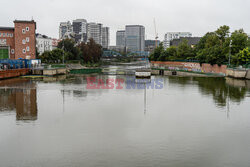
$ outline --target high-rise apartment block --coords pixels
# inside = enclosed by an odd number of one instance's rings
[[[116,32],[116,47],[119,48],[126,48],[127,51],[137,52],[138,51],[140,52],[145,51],[145,27],[140,25],[126,25],[125,30],[121,30]]]
[[[103,25],[99,23],[95,23],[93,22],[87,23],[87,20],[83,19],[76,19],[75,21],[74,19],[71,25],[70,21],[66,22],[62,22],[60,23],[59,32],[59,37],[60,39],[69,38],[73,39],[78,43],[82,42],[86,43],[91,37],[97,44],[99,44],[104,48],[108,48],[109,46],[110,35],[109,28],[107,27],[103,27]]]
[[[75,19],[77,20],[73,20],[73,25],[72,23],[73,30],[73,34],[74,32],[76,42],[86,42],[87,40],[87,21],[84,19]]]
[[[145,49],[145,27],[140,25],[127,25],[125,29],[125,32],[126,46],[130,51],[144,51]]]
[[[125,47],[126,45],[125,30],[120,30],[122,31],[117,31],[116,34],[116,46],[119,47]]]
[[[59,38],[62,39],[66,36],[64,35],[70,34],[68,33],[72,33],[72,26],[70,21],[66,22],[61,22],[59,28]]]
[[[91,22],[92,23],[88,23],[87,26],[87,35],[88,41],[91,37],[96,43],[101,45],[102,43],[102,24]]]
[[[110,42],[109,35],[110,37],[109,27],[102,27],[102,47],[106,49],[108,49]]]

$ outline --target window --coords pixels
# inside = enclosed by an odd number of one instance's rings
[[[22,29],[22,33],[25,34],[25,29]]]
[[[3,33],[3,37],[5,37],[5,33]]]
[[[23,53],[26,53],[26,51],[27,50],[23,49]]]
[[[26,42],[29,42],[29,37],[26,37]]]
[[[0,33],[0,38],[2,35],[0,31]]]
[[[29,27],[26,27],[26,31],[29,31]]]
[[[14,54],[14,49],[11,49],[11,53]]]
[[[26,44],[26,40],[24,38],[22,41],[23,44]]]
[[[27,52],[31,50],[30,49],[28,45],[26,48]]]
[[[13,34],[11,32],[10,37],[13,37]]]
[[[6,37],[9,37],[9,33],[6,33]]]

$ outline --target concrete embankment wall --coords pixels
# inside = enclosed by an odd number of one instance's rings
[[[248,70],[246,75],[246,79],[249,79],[250,81],[250,70]]]
[[[164,71],[164,75],[167,76],[174,76],[174,75],[179,76],[183,76],[183,77],[187,76],[191,77],[189,76],[194,77],[205,77],[208,75],[202,74],[189,72],[175,71]]]
[[[173,76],[187,76],[202,77],[208,77],[208,75],[204,74],[191,72],[179,71],[161,70],[151,70],[151,74],[154,75],[158,75]],[[162,74],[161,72],[162,71]]]
[[[66,68],[61,68],[59,69],[32,69],[32,75],[45,75],[50,76],[59,75],[66,74],[67,72]]]
[[[214,65],[207,64],[203,64],[191,62],[175,62],[169,61],[165,62],[157,61],[151,61],[151,66],[154,68],[162,68],[170,70],[177,70],[190,71],[195,72],[210,73],[221,74],[225,75],[226,73],[227,65],[222,65],[220,66],[216,64]]]
[[[238,79],[250,79],[250,70],[238,69],[227,69],[226,72],[226,76],[229,77],[235,78]]]

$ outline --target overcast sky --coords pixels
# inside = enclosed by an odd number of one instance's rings
[[[106,26],[110,27],[111,39],[111,45],[115,45],[115,32],[124,28],[128,24],[137,24],[144,25],[146,30],[146,39],[154,39],[155,33],[153,20],[156,19],[157,32],[159,33],[160,40],[163,40],[164,34],[167,32],[178,31],[188,31],[194,34],[192,36],[200,36],[209,31],[213,31],[221,25],[227,25],[231,27],[231,31],[236,29],[243,28],[245,32],[250,33],[250,23],[249,19],[250,13],[250,0],[7,0],[1,1],[0,20],[0,26],[13,26],[13,19],[30,19],[33,17],[37,24],[37,33],[41,33],[49,36],[58,38],[58,28],[60,22],[69,20],[71,21],[78,18],[82,18],[87,19],[88,22],[99,22]]]

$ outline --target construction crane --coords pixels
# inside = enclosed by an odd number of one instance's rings
[[[154,17],[154,21],[155,35],[155,48],[159,47],[158,46],[158,37],[159,39],[156,27],[156,22]]]

